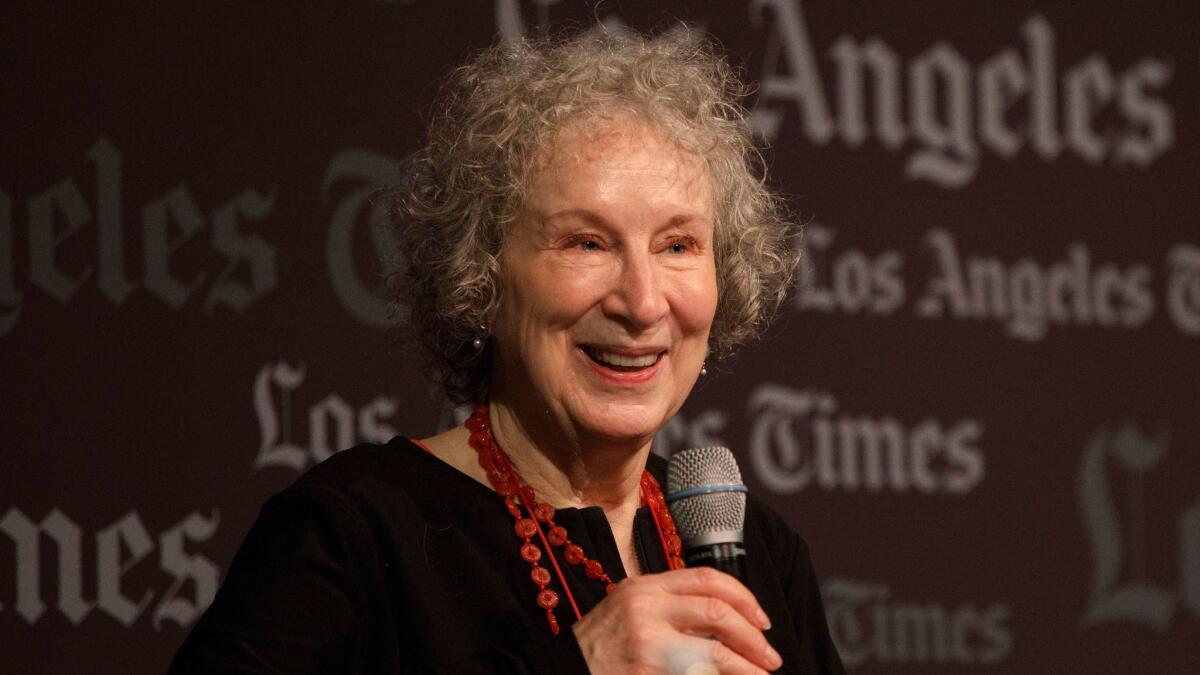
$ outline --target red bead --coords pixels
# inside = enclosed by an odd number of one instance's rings
[[[540,607],[547,610],[552,609],[558,605],[559,597],[557,593],[550,589],[542,589],[537,596],[537,602]]]
[[[501,495],[505,497],[509,497],[516,494],[518,486],[516,479],[510,473],[502,478],[493,483],[494,489]]]
[[[506,455],[497,448],[492,452],[490,454],[490,459],[496,470],[506,473],[512,473],[512,467]]]
[[[526,543],[521,547],[520,552],[521,556],[526,562],[535,563],[540,560],[542,553],[539,547],[532,543]]]
[[[478,464],[484,469],[485,473],[490,475],[495,471],[495,467],[488,458],[488,453],[482,451],[478,453]]]
[[[570,544],[565,548],[565,557],[570,564],[578,564],[585,559],[585,555],[582,549],[578,545]]]
[[[604,573],[602,566],[597,560],[587,560],[584,564],[584,569],[587,576],[592,579],[598,579],[605,574]]]
[[[523,504],[534,510],[538,503],[536,496],[531,488],[526,485],[519,486],[518,494]]]
[[[479,462],[496,492],[505,497],[506,508],[515,519],[514,532],[525,541],[520,550],[521,557],[532,565],[529,577],[541,589],[536,597],[537,604],[546,611],[547,621],[552,633],[556,635],[561,631],[553,610],[559,602],[559,595],[546,587],[551,581],[550,571],[538,564],[542,554],[541,548],[529,541],[538,530],[537,521],[546,522],[549,526],[547,538],[551,545],[564,547],[565,559],[571,564],[583,563],[586,575],[604,584],[606,594],[610,594],[617,588],[598,561],[588,560],[582,548],[569,542],[567,531],[553,522],[554,506],[538,501],[532,488],[522,485],[507,456],[491,436],[487,404],[475,405],[473,416],[463,424],[470,431],[469,444],[478,451]],[[649,507],[662,534],[670,569],[680,569],[686,566],[680,556],[681,542],[657,481],[647,470],[641,476],[641,503]],[[514,498],[518,496],[531,512],[532,518],[522,518],[521,509]]]

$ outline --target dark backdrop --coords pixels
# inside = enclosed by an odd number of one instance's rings
[[[662,29],[681,19],[710,31],[757,83],[755,127],[768,143],[773,179],[807,224],[808,264],[802,285],[766,339],[712,371],[658,440],[658,451],[718,441],[735,449],[750,487],[782,512],[810,542],[842,657],[856,673],[1197,673],[1200,626],[1200,237],[1198,12],[1192,3],[698,1],[694,2],[414,1],[332,3],[10,3],[0,24],[0,138],[0,652],[3,672],[160,672],[211,595],[261,502],[315,462],[354,442],[430,434],[456,417],[421,381],[379,299],[379,251],[389,240],[368,200],[373,186],[395,180],[399,159],[416,148],[436,82],[468,54],[498,38],[537,33],[552,21]]]

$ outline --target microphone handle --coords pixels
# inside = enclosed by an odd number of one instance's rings
[[[715,568],[745,582],[745,561],[746,551],[742,542],[720,542],[695,546],[685,549],[683,557],[687,567],[697,567],[702,566]]]
[[[741,542],[725,542],[695,546],[684,550],[683,556],[687,567],[697,567],[701,566],[712,567],[729,574],[745,583],[745,548]],[[794,671],[790,670],[784,665],[775,672],[794,675]]]

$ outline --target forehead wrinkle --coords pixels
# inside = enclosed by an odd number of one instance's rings
[[[532,173],[539,173],[566,153],[567,158],[576,161],[590,160],[622,146],[629,147],[635,143],[639,146],[657,145],[669,149],[685,160],[682,164],[698,164],[706,170],[707,166],[699,155],[687,149],[680,140],[673,137],[665,126],[635,112],[622,110],[610,111],[603,110],[567,121],[557,130],[550,133],[540,144],[533,154]],[[616,143],[600,143],[605,137],[618,139]],[[572,150],[569,154],[564,152],[565,146],[570,146]]]
[[[560,215],[564,211],[602,210],[611,200],[606,199],[603,188],[608,177],[623,170],[645,174],[644,184],[651,177],[664,194],[675,190],[683,203],[678,206],[682,212],[664,215],[661,225],[678,226],[689,220],[700,219],[714,225],[716,209],[713,180],[708,163],[676,142],[662,126],[633,115],[625,114],[611,117],[591,116],[571,122],[552,135],[535,155],[535,161],[529,176],[524,209],[544,232],[547,218]],[[592,172],[591,166],[614,158],[599,169],[601,191],[580,193],[575,182],[569,182],[563,170],[569,166]],[[646,166],[645,156],[670,159]],[[551,211],[559,199],[570,202],[565,209]],[[639,159],[628,158],[628,154],[642,154]],[[592,214],[593,218],[604,221],[600,214]],[[693,207],[698,202],[704,205],[700,210]],[[627,167],[622,165],[624,160],[630,161]]]
[[[661,148],[670,155],[666,160],[647,165],[644,157],[630,157],[626,150],[647,155],[660,154],[654,146],[664,144],[655,142],[632,147],[628,144],[596,148],[592,143],[583,148],[575,147],[569,155],[557,157],[587,172],[595,172],[600,188],[608,188],[609,179],[621,180],[622,174],[632,175],[632,179],[665,192],[676,190],[691,202],[712,188],[706,165],[696,157],[670,145]],[[562,193],[570,192],[575,184],[558,178],[557,171],[551,174],[547,171],[555,165],[551,160],[535,178],[534,184],[549,179],[544,185]]]

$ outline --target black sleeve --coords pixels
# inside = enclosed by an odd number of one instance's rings
[[[521,675],[540,673],[587,673],[587,667],[577,642],[567,625],[559,636],[530,634],[516,621],[511,625],[512,634],[487,636],[483,650],[453,654],[464,645],[455,637],[459,622],[452,617],[409,616],[407,603],[391,604],[390,583],[381,570],[403,573],[384,562],[373,529],[384,525],[368,518],[334,490],[312,485],[290,489],[268,501],[235,557],[214,602],[197,623],[172,662],[168,675],[237,674],[440,673],[498,673]]]
[[[363,566],[360,557],[370,549],[363,545],[352,513],[330,494],[320,497],[291,490],[269,500],[242,545],[215,600],[191,632],[172,663],[169,673],[173,675],[196,673],[330,673],[357,672],[366,611],[360,579],[354,572]]]
[[[440,675],[540,675],[546,673],[570,675],[576,674],[585,675],[589,672],[581,650],[570,628],[564,626],[561,634],[551,638],[531,640],[527,638],[501,649],[490,650],[470,655],[437,671]]]
[[[746,544],[749,571],[748,583],[775,624],[767,632],[767,637],[785,659],[785,667],[779,672],[809,675],[844,675],[844,668],[830,634],[818,583],[806,542],[781,516],[751,495],[747,501]]]
[[[844,675],[845,671],[837,650],[831,638],[820,592],[817,576],[812,565],[807,545],[800,536],[788,529],[794,544],[793,562],[785,591],[801,641],[818,669],[817,674]]]

